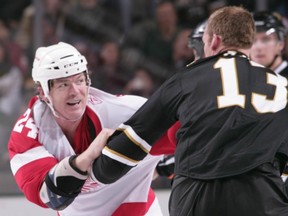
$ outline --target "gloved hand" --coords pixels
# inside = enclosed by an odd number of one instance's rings
[[[159,162],[156,167],[156,170],[159,176],[165,176],[169,179],[172,179],[174,175],[174,168],[175,160],[174,155],[165,155],[163,159],[159,161]]]

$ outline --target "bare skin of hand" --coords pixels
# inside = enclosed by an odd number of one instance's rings
[[[77,168],[78,167],[81,171],[85,171],[84,172],[89,170],[92,163],[101,153],[102,150],[106,144],[108,139],[112,134],[115,131],[111,129],[104,128],[97,136],[86,150],[77,157],[74,162]]]

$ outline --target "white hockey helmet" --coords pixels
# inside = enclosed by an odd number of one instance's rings
[[[41,47],[36,50],[35,58],[33,64],[32,73],[32,77],[35,82],[39,82],[43,90],[46,97],[48,96],[49,90],[49,86],[48,81],[54,79],[66,77],[84,72],[86,71],[88,77],[87,62],[85,57],[79,53],[79,51],[71,45],[63,42],[60,42],[57,44],[46,47]]]

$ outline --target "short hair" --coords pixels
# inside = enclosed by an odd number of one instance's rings
[[[207,27],[209,37],[212,41],[212,35],[215,34],[221,37],[224,45],[238,48],[242,48],[246,49],[250,48],[253,44],[254,39],[256,30],[254,21],[252,13],[251,13],[242,7],[238,6],[227,6],[217,10],[211,14],[208,20]]]

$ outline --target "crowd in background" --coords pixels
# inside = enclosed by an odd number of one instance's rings
[[[149,97],[161,83],[180,68],[184,67],[194,59],[193,52],[188,46],[188,36],[193,28],[199,23],[206,19],[212,11],[225,5],[242,5],[251,11],[255,10],[255,1],[219,0],[215,1],[203,0],[181,0],[167,1],[145,0],[42,0],[40,8],[32,1],[16,1],[4,1],[0,13],[0,124],[0,169],[9,170],[7,148],[8,137],[16,119],[23,110],[30,97],[34,94],[34,84],[31,78],[31,71],[34,53],[36,48],[36,36],[41,37],[41,45],[46,46],[62,41],[73,44],[87,58],[89,71],[93,87],[115,94],[135,94]],[[270,3],[269,9],[278,12],[282,17],[284,22],[288,27],[288,2],[284,0]],[[40,29],[35,29],[35,18],[40,14],[41,20]],[[288,58],[288,46],[285,47],[284,58]]]

